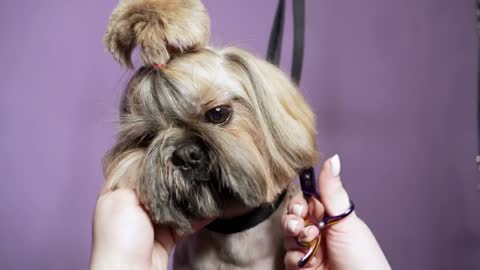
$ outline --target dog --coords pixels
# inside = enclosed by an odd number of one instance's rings
[[[107,153],[103,162],[105,181],[104,191],[120,188],[134,188],[154,224],[170,226],[180,233],[192,232],[190,220],[215,218],[220,222],[216,229],[206,228],[178,242],[175,250],[174,269],[284,269],[280,219],[286,208],[286,199],[300,191],[292,182],[301,170],[317,163],[315,119],[311,109],[295,85],[280,69],[244,50],[232,47],[216,48],[209,46],[210,19],[203,4],[198,0],[122,0],[114,10],[110,18],[104,40],[107,49],[122,66],[133,68],[132,55],[137,46],[143,66],[138,69],[127,84],[121,101],[119,130],[115,144]],[[232,231],[222,231],[231,225],[236,229]]]

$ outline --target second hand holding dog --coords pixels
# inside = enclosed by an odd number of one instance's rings
[[[146,270],[167,270],[169,256],[177,240],[183,237],[179,235],[171,228],[164,226],[154,226],[144,208],[141,204],[135,192],[129,189],[119,189],[103,193],[98,198],[94,214],[92,248],[90,260],[90,270],[116,269],[119,270],[125,269]],[[196,230],[201,229],[213,219],[197,221],[192,222],[192,227]]]
[[[309,215],[319,220],[326,214],[330,216],[335,216],[343,212],[350,207],[350,201],[348,195],[341,182],[340,175],[341,166],[339,156],[335,155],[323,164],[317,183],[320,195],[320,201],[312,196],[307,201],[300,193],[291,199],[288,206],[288,211],[282,219],[282,225],[287,235],[285,242],[286,253],[285,258],[285,265],[288,270],[300,269],[297,264],[304,255],[304,248],[299,246],[297,242],[309,242],[317,237],[321,237],[321,247],[313,259],[303,269],[325,270],[330,269],[344,270],[351,269],[390,269],[389,264],[375,238],[369,228],[354,212],[320,233],[317,227],[313,225],[305,226],[304,219]]]

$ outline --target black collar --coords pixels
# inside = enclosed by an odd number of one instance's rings
[[[283,201],[287,192],[285,189],[272,204],[268,204],[262,205],[245,214],[241,216],[234,217],[229,219],[216,219],[208,225],[206,227],[208,230],[219,233],[226,234],[231,234],[241,232],[249,229],[254,227],[269,218],[273,212],[275,212]]]

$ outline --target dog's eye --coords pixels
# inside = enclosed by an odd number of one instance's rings
[[[208,111],[207,111],[205,116],[207,121],[214,124],[221,124],[227,122],[230,118],[232,111],[231,107],[227,105],[223,105],[212,108]]]

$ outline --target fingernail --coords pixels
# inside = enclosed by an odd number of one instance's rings
[[[311,232],[312,234],[313,226],[309,226],[305,228],[304,231],[304,235],[306,236],[310,236]]]
[[[294,233],[296,229],[298,222],[297,220],[289,220],[287,224],[287,227],[290,232]]]
[[[339,176],[341,170],[341,166],[340,159],[338,155],[339,154],[335,154],[330,160],[330,166],[332,175],[335,177]]]
[[[303,209],[303,206],[301,204],[295,203],[292,208],[292,212],[296,215],[300,217],[301,217]]]

